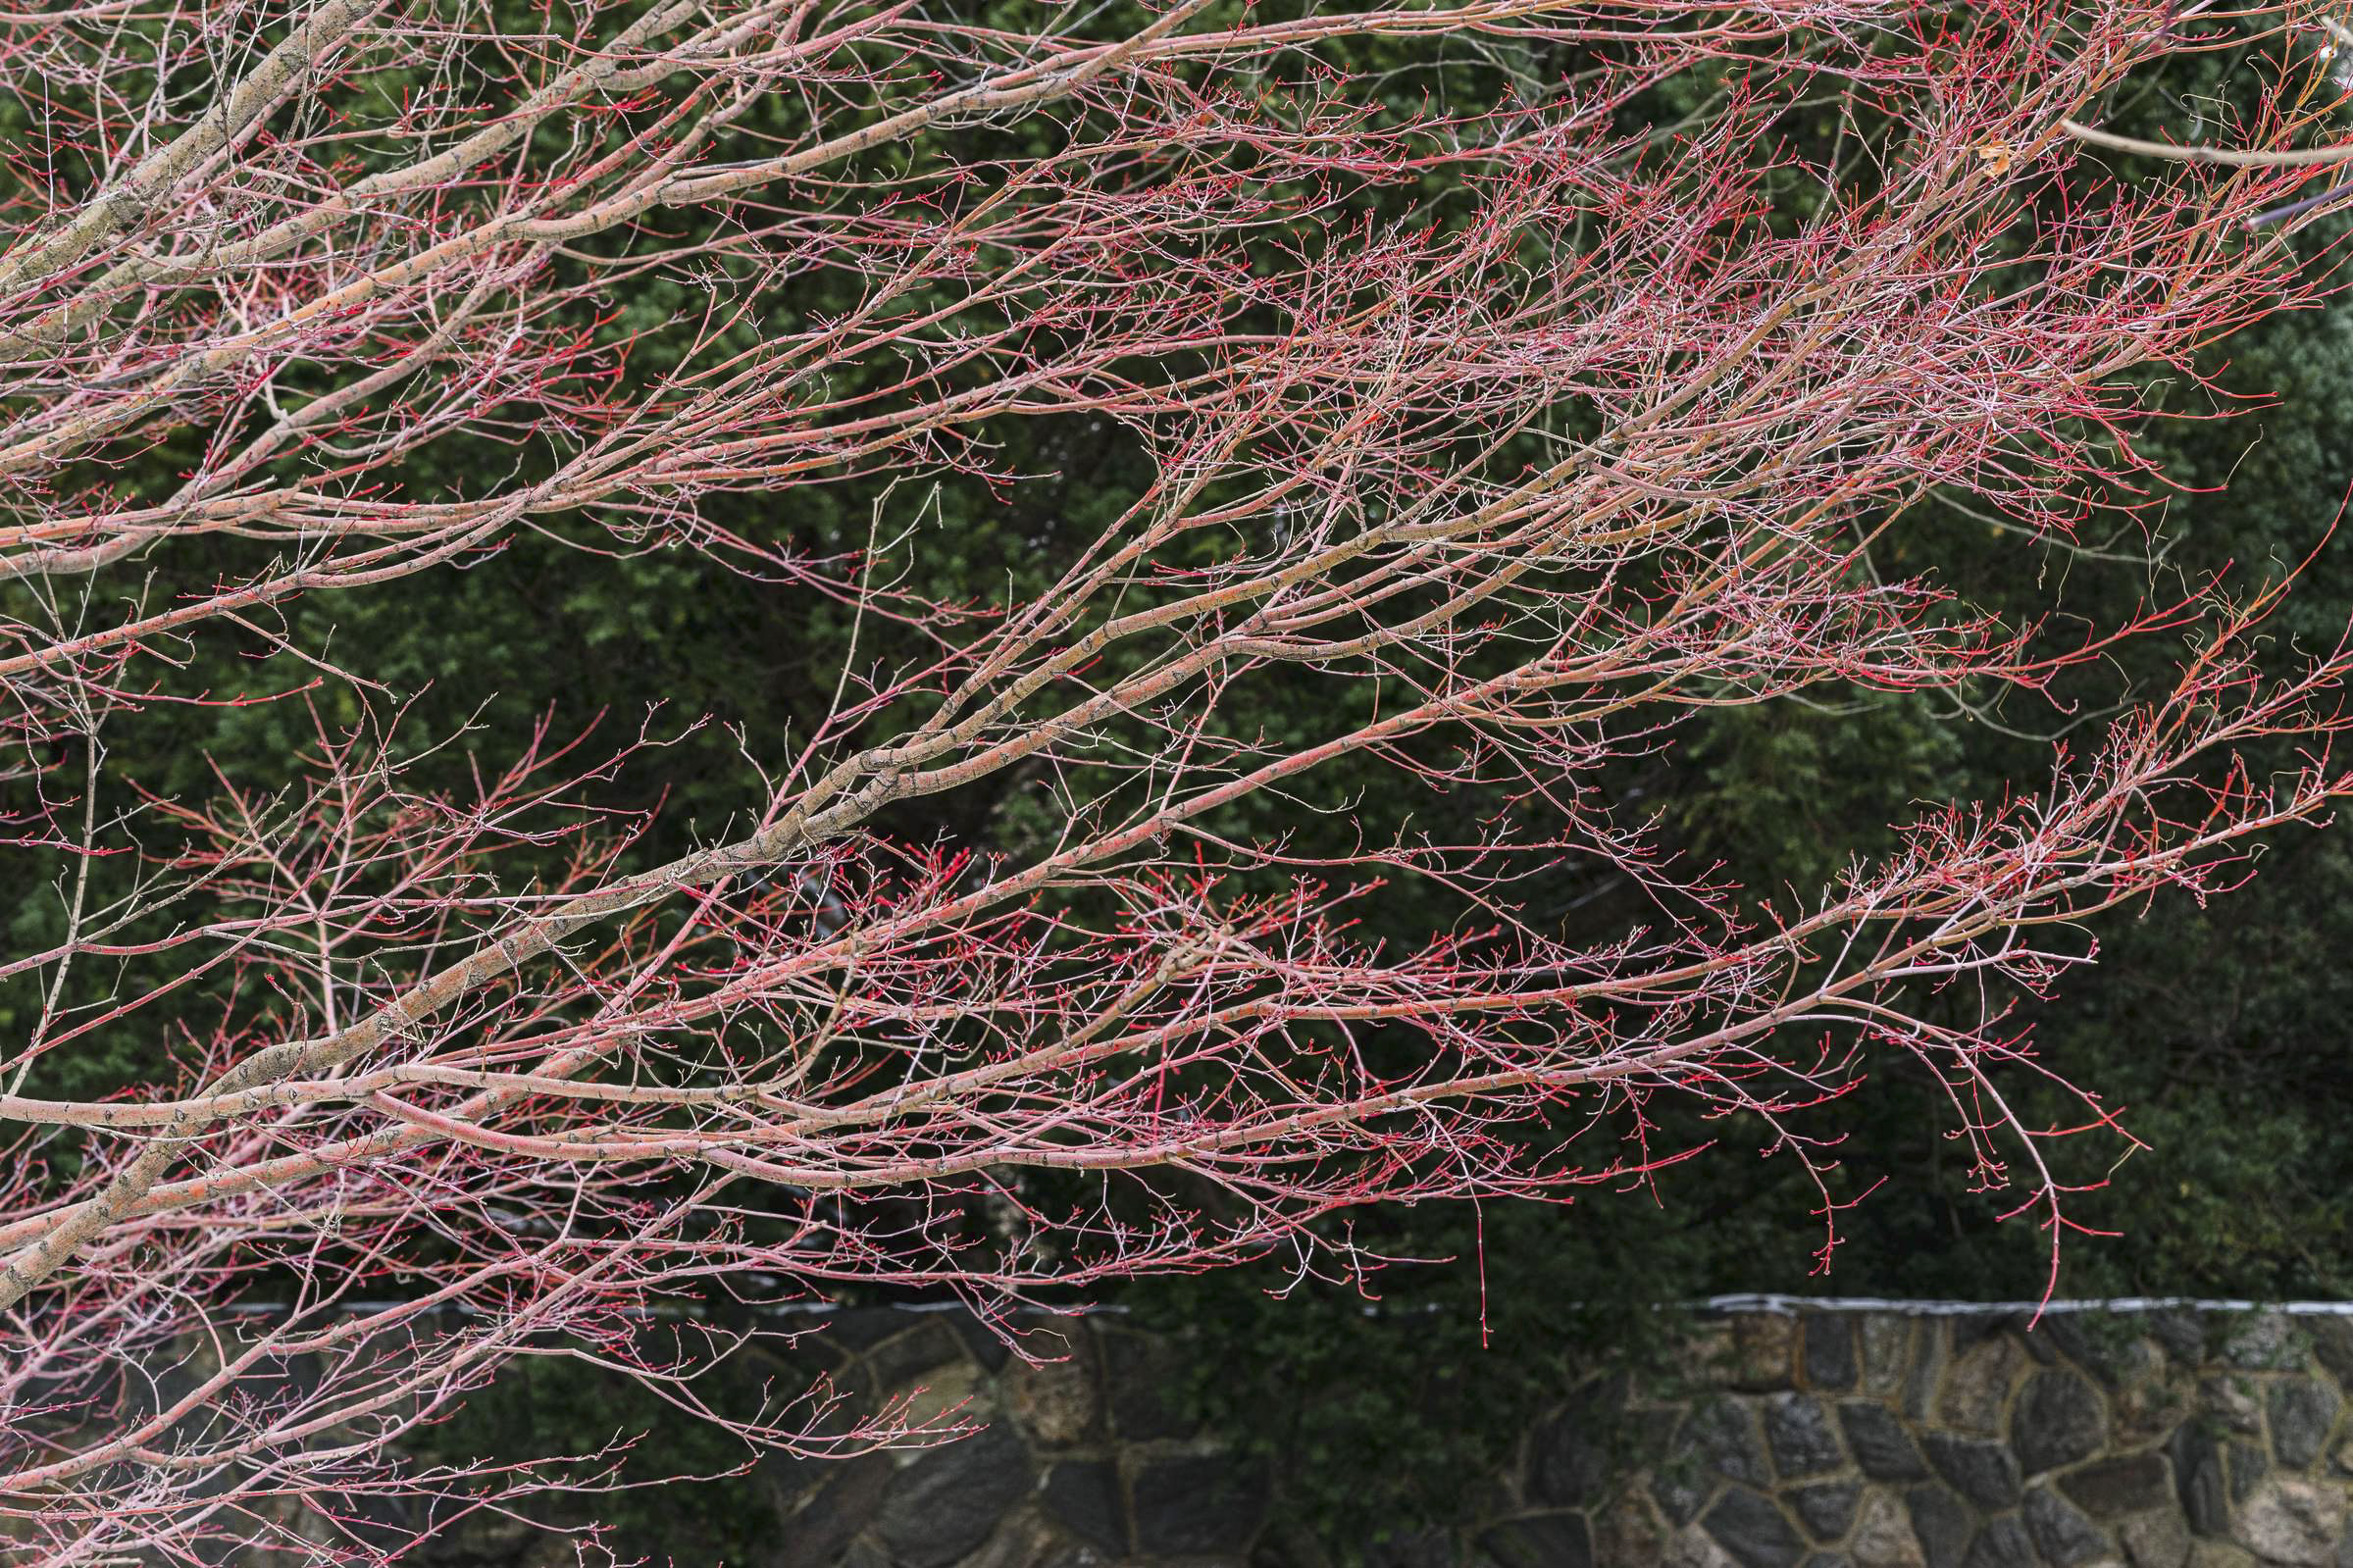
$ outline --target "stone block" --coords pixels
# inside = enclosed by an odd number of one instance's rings
[[[2013,1335],[1997,1332],[1972,1343],[1957,1355],[1947,1374],[1935,1409],[1941,1425],[1969,1436],[1992,1438],[2001,1435],[2009,1398],[2028,1361]]]
[[[2021,1346],[2034,1363],[2047,1367],[2057,1364],[2062,1359],[2062,1349],[2054,1336],[2048,1331],[2051,1320],[2028,1310],[2012,1315],[2005,1325],[2019,1340]]]
[[[2266,1400],[2273,1452],[2283,1466],[2300,1470],[2313,1464],[2320,1456],[2340,1412],[2341,1402],[2336,1391],[2324,1382],[2313,1377],[2294,1377],[2272,1384]]]
[[[969,1313],[958,1312],[948,1315],[951,1327],[958,1337],[968,1356],[987,1371],[994,1372],[1000,1370],[1011,1357],[1011,1349],[1005,1338],[991,1328],[990,1324]]]
[[[2028,1379],[2011,1414],[2011,1445],[2026,1475],[2034,1475],[2082,1460],[2099,1451],[2106,1440],[2106,1419],[2100,1396],[2088,1380],[2074,1371],[2054,1369],[2038,1372]]]
[[[914,1326],[874,1345],[865,1355],[878,1383],[886,1389],[901,1386],[941,1367],[966,1360],[963,1342],[940,1314],[914,1319]]]
[[[2186,1367],[2203,1365],[2207,1357],[2208,1337],[2205,1322],[2197,1313],[2184,1309],[2167,1309],[2149,1315],[2150,1331],[2173,1360]]]
[[[786,1516],[778,1553],[771,1559],[773,1568],[833,1568],[850,1542],[873,1519],[896,1470],[888,1452],[869,1452],[850,1459],[817,1462],[825,1479],[800,1507]]]
[[[2059,1489],[2097,1519],[2114,1519],[2143,1511],[2176,1506],[2176,1496],[2166,1458],[2160,1453],[2143,1451],[2095,1461],[2059,1478]]]
[[[1116,1466],[1106,1460],[1073,1460],[1056,1463],[1048,1473],[1039,1497],[1046,1514],[1073,1534],[1112,1553],[1124,1556],[1129,1545],[1125,1506]]]
[[[1816,1312],[1807,1314],[1803,1320],[1803,1361],[1806,1383],[1812,1389],[1832,1392],[1853,1390],[1859,1379],[1854,1317],[1842,1312]]]
[[[1854,1524],[1863,1490],[1860,1484],[1851,1482],[1825,1482],[1797,1488],[1787,1492],[1786,1496],[1807,1534],[1819,1542],[1833,1542],[1843,1537]]]
[[[1795,1568],[1807,1553],[1806,1542],[1772,1499],[1763,1492],[1744,1487],[1729,1487],[1701,1522],[1706,1531],[1744,1568]]]
[[[1783,1479],[1817,1475],[1844,1467],[1846,1453],[1826,1408],[1814,1395],[1794,1392],[1778,1394],[1765,1402],[1765,1429],[1776,1471]]]
[[[905,1400],[903,1420],[911,1427],[974,1421],[993,1412],[986,1377],[976,1363],[959,1358],[915,1375],[909,1382],[887,1391]],[[845,1427],[852,1423],[857,1412],[871,1407],[855,1393],[830,1414]]]
[[[2113,1386],[2117,1380],[2119,1353],[2128,1341],[2123,1336],[2139,1332],[2132,1319],[2116,1315],[2058,1312],[2051,1314],[2036,1328],[2065,1358],[2105,1384]]]
[[[2225,1443],[2225,1466],[2230,1501],[2234,1506],[2246,1499],[2271,1469],[2269,1458],[2265,1449],[2255,1443],[2233,1439]]]
[[[1975,1518],[1966,1503],[1948,1488],[1927,1484],[1906,1490],[1905,1502],[1914,1533],[1921,1545],[1925,1568],[1962,1568],[1976,1532]]]
[[[1977,1311],[1965,1313],[1948,1313],[1937,1319],[1945,1326],[1946,1338],[1956,1358],[1966,1353],[1987,1338],[2011,1327],[2016,1320],[2009,1314],[1991,1311]]]
[[[2021,1477],[2018,1462],[2009,1449],[1999,1443],[1957,1437],[1949,1433],[1931,1432],[1922,1435],[1921,1445],[1933,1467],[1954,1490],[1981,1510],[1996,1512],[2017,1506],[2020,1499]]]
[[[2228,1527],[2228,1501],[2220,1442],[2194,1421],[2183,1426],[2169,1445],[2181,1509],[2195,1534],[2208,1537],[2224,1537]]]
[[[1250,1545],[1264,1518],[1268,1490],[1266,1477],[1259,1468],[1223,1455],[1188,1455],[1152,1460],[1134,1476],[1131,1489],[1131,1521],[1138,1552],[1150,1555],[1203,1555],[1238,1552]]]
[[[838,1349],[853,1352],[863,1352],[903,1332],[919,1320],[916,1315],[892,1306],[849,1308],[827,1314],[823,1319],[825,1340]]]
[[[1720,1396],[1702,1401],[1693,1411],[1684,1431],[1683,1442],[1696,1452],[1704,1467],[1736,1482],[1765,1488],[1772,1478],[1754,1413],[1747,1402]]]
[[[1886,1406],[1872,1401],[1851,1400],[1838,1405],[1839,1419],[1856,1461],[1866,1475],[1877,1481],[1925,1481],[1930,1473],[1924,1460],[1900,1421]]]
[[[1188,1436],[1195,1426],[1186,1414],[1180,1392],[1185,1367],[1173,1347],[1153,1338],[1107,1330],[1099,1336],[1111,1429],[1120,1440],[1133,1442]]]
[[[893,1561],[906,1568],[945,1568],[980,1546],[1003,1515],[1031,1490],[1030,1458],[1017,1437],[998,1426],[977,1434],[923,1452],[893,1479],[878,1518],[879,1532]]]

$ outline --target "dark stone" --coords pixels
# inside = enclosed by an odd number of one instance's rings
[[[950,1314],[950,1324],[971,1358],[991,1373],[1000,1370],[1010,1358],[1010,1348],[1007,1342],[977,1317],[967,1311]]]
[[[2048,1336],[2053,1345],[2068,1359],[2107,1384],[2116,1383],[2115,1358],[2104,1348],[2101,1337],[2087,1330],[2083,1314],[2059,1312],[2050,1314],[2036,1332]]]
[[[895,1307],[880,1306],[845,1309],[825,1317],[825,1338],[838,1346],[852,1351],[863,1351],[904,1331],[920,1320],[913,1315]]]
[[[2035,1362],[2046,1367],[2057,1363],[2059,1350],[2048,1335],[2042,1332],[2033,1312],[2020,1312],[2012,1315],[2006,1320],[2005,1327],[2014,1334]]]
[[[2038,1488],[2025,1493],[2023,1512],[2026,1527],[2043,1561],[2057,1568],[2068,1568],[2116,1555],[2106,1537],[2081,1511],[2052,1492]]]
[[[1158,1340],[1124,1333],[1106,1332],[1100,1336],[1109,1408],[1115,1432],[1122,1440],[1141,1441],[1187,1436],[1194,1428],[1172,1393],[1181,1385],[1184,1370],[1178,1363],[1173,1347]]]
[[[1613,1428],[1611,1404],[1597,1388],[1588,1388],[1537,1433],[1531,1458],[1531,1489],[1540,1501],[1559,1507],[1581,1507],[1597,1499],[1611,1470]]]
[[[2033,1548],[2026,1530],[2016,1516],[2006,1515],[1991,1520],[1977,1534],[1965,1560],[1965,1568],[2029,1568],[2034,1561]]]
[[[918,1319],[915,1327],[881,1342],[868,1352],[868,1363],[881,1387],[891,1390],[933,1369],[964,1359],[962,1342],[951,1328],[936,1316],[928,1321]]]
[[[1845,1463],[1845,1453],[1824,1405],[1817,1399],[1803,1393],[1783,1393],[1766,1400],[1765,1426],[1775,1466],[1782,1477],[1810,1476],[1840,1468]]]
[[[2060,1489],[2098,1519],[2111,1519],[2172,1504],[2175,1499],[2165,1458],[2156,1452],[2141,1452],[2096,1461],[2060,1479]]]
[[[1241,1551],[1257,1532],[1265,1510],[1268,1489],[1264,1474],[1221,1455],[1172,1457],[1151,1463],[1135,1477],[1132,1488],[1133,1528],[1139,1555],[1209,1554]]]
[[[2192,1421],[2178,1430],[2169,1443],[2180,1503],[2195,1533],[2220,1537],[2228,1531],[2228,1507],[2221,1448],[2213,1438]]]
[[[1694,1410],[1684,1433],[1685,1442],[1698,1452],[1705,1465],[1729,1479],[1760,1487],[1769,1485],[1771,1477],[1753,1415],[1743,1403],[1720,1398],[1707,1401]]]
[[[2055,1313],[2046,1318],[2044,1329],[2064,1354],[2104,1386],[2114,1388],[2140,1371],[2140,1342],[2156,1336],[2153,1320],[2147,1313]]]
[[[1915,1534],[1921,1544],[1927,1568],[1961,1568],[1975,1532],[1974,1516],[1967,1505],[1947,1488],[1931,1485],[1912,1488],[1905,1492],[1905,1501]]]
[[[1818,1551],[1809,1556],[1800,1568],[1853,1568],[1852,1559],[1842,1552],[1832,1551]]]
[[[1991,1512],[2016,1506],[2020,1498],[2021,1478],[2016,1457],[2000,1443],[1960,1438],[1948,1433],[1934,1432],[1923,1435],[1922,1444],[1932,1464],[1947,1482],[1976,1506]]]
[[[889,1453],[869,1452],[847,1460],[823,1460],[828,1478],[803,1506],[792,1514],[783,1532],[779,1552],[772,1560],[776,1568],[829,1568],[874,1514],[892,1481],[895,1467]]]
[[[2299,1377],[2273,1384],[2268,1400],[2272,1449],[2281,1464],[2299,1470],[2312,1464],[2320,1455],[2342,1404],[2335,1391],[2315,1378]]]
[[[1837,1406],[1840,1422],[1857,1462],[1867,1476],[1881,1481],[1916,1481],[1927,1479],[1930,1473],[1919,1452],[1891,1409],[1874,1401],[1846,1401]]]
[[[1129,1543],[1116,1466],[1108,1461],[1067,1461],[1055,1464],[1048,1473],[1041,1494],[1041,1503],[1049,1516],[1078,1536],[1113,1553],[1125,1555]]]
[[[894,1478],[879,1517],[880,1534],[894,1560],[909,1568],[943,1568],[979,1546],[1002,1515],[1029,1491],[1031,1478],[1027,1452],[1018,1439],[1002,1427],[992,1427],[973,1437],[951,1442],[921,1455]]]
[[[1794,1568],[1807,1553],[1806,1543],[1772,1500],[1762,1492],[1747,1488],[1731,1487],[1703,1519],[1703,1528],[1746,1568]]]
[[[1477,1545],[1503,1568],[1593,1568],[1591,1535],[1585,1517],[1570,1512],[1523,1517],[1502,1523],[1480,1534]]]
[[[1803,1360],[1807,1384],[1817,1390],[1840,1391],[1852,1389],[1859,1380],[1853,1321],[1846,1313],[1815,1312],[1804,1318]]]
[[[2084,1459],[2098,1451],[2106,1441],[2106,1422],[2099,1395],[2086,1379],[2072,1371],[2051,1370],[2035,1373],[2021,1391],[2011,1419],[2011,1444],[2026,1474],[2033,1475]]]
[[[2150,1315],[2149,1330],[2173,1359],[2185,1366],[2195,1368],[2206,1359],[2207,1338],[2204,1324],[2196,1313],[2181,1309],[2167,1309]]]
[[[1946,1315],[1948,1342],[1956,1359],[1979,1342],[2008,1326],[2010,1320],[2007,1314],[1977,1312]]]
[[[2243,1503],[2270,1469],[2269,1461],[2263,1449],[2251,1443],[2232,1439],[2225,1443],[2226,1470],[2230,1499],[2233,1505]]]
[[[1860,1485],[1852,1482],[1817,1483],[1795,1489],[1786,1493],[1806,1531],[1817,1541],[1834,1541],[1844,1536],[1854,1523],[1862,1490]]]

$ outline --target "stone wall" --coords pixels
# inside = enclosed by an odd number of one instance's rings
[[[1700,1318],[1675,1376],[1636,1383],[1623,1376],[1562,1389],[1560,1400],[1452,1532],[1375,1547],[1376,1568],[2353,1568],[2352,1316],[2264,1311],[2053,1312],[2029,1332],[2022,1313],[1879,1308],[1717,1310]],[[778,1467],[770,1473],[780,1524],[770,1568],[1097,1568],[1112,1563],[1321,1568],[1322,1548],[1287,1524],[1278,1470],[1234,1458],[1163,1399],[1183,1344],[1134,1334],[1108,1315],[1059,1321],[1067,1357],[1028,1367],[947,1313],[847,1313],[823,1337],[844,1388],[906,1392],[987,1423],[979,1436],[931,1450]]]

